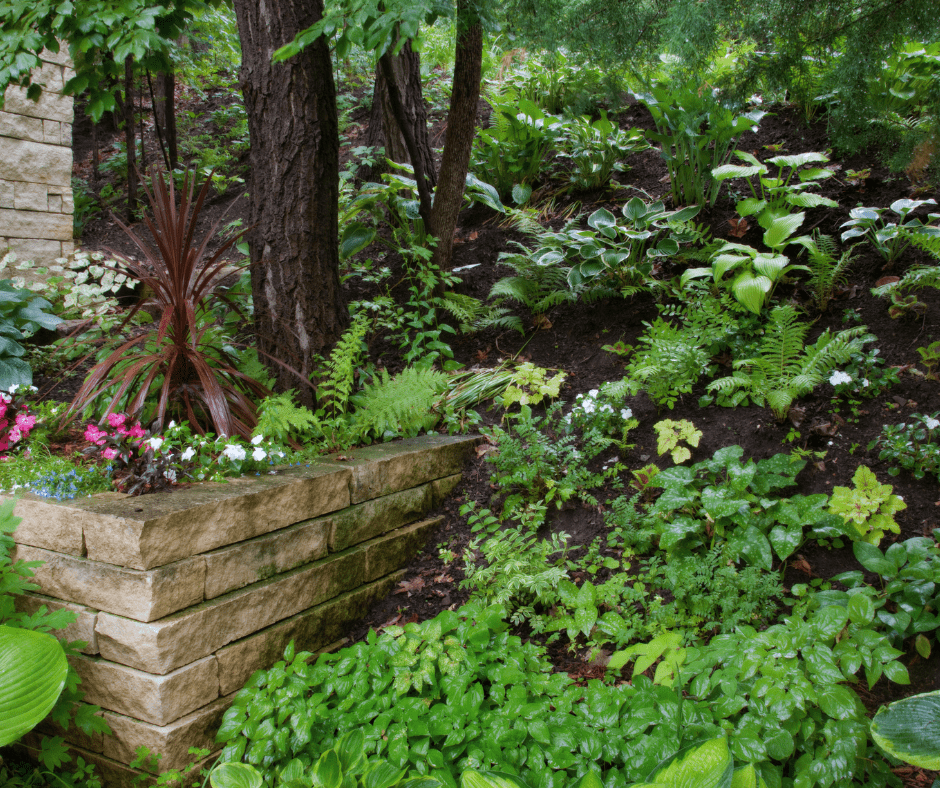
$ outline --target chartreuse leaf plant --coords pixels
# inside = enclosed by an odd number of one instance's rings
[[[691,458],[691,451],[689,447],[697,447],[703,434],[692,422],[684,419],[677,421],[666,419],[654,424],[654,429],[657,434],[657,451],[660,456],[669,452],[673,462],[678,465]],[[688,446],[680,446],[679,443],[686,443]]]
[[[871,337],[864,326],[844,330],[833,335],[827,330],[811,345],[805,345],[805,339],[810,327],[809,323],[801,322],[794,306],[776,306],[770,313],[767,327],[758,349],[758,355],[732,362],[735,372],[730,376],[715,380],[708,384],[708,390],[726,393],[741,391],[744,395],[730,401],[732,405],[742,404],[749,398],[757,405],[768,405],[778,420],[785,419],[794,401],[810,392],[834,369],[846,363]]]
[[[886,532],[900,534],[900,527],[894,519],[894,514],[907,508],[906,504],[900,496],[893,495],[893,486],[879,483],[875,475],[867,466],[859,465],[853,476],[854,488],[838,486],[834,487],[829,506],[830,511],[841,516],[850,525],[849,534],[854,541],[861,540],[876,546],[880,543]]]

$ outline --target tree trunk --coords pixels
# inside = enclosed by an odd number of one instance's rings
[[[408,41],[398,55],[388,55],[394,73],[410,128],[414,129],[415,143],[431,190],[436,185],[436,174],[428,129],[426,105],[424,101],[420,69],[420,56]],[[396,118],[382,67],[378,65],[376,69],[372,108],[364,145],[377,148],[384,147],[386,157],[398,163],[412,163],[403,134]],[[365,180],[376,181],[385,170],[383,163],[379,162],[372,167],[362,169],[361,177]]]
[[[472,0],[457,0],[457,33],[453,82],[444,147],[432,214],[432,225],[438,240],[432,261],[442,269],[449,269],[453,246],[453,238],[462,202],[475,131],[477,107],[479,99],[482,64],[482,29],[479,17],[472,11]]]
[[[175,72],[157,72],[154,94],[154,112],[155,124],[162,133],[161,145],[165,144],[166,150],[167,163],[170,170],[175,170],[178,165],[178,152],[175,110]]]
[[[127,179],[128,183],[127,202],[127,224],[134,223],[137,204],[137,187],[136,148],[134,118],[135,113],[133,67],[133,56],[129,55],[125,60],[124,101],[124,126],[127,157]]]
[[[272,64],[272,52],[322,17],[323,0],[234,0],[242,50],[241,82],[248,118],[251,144],[249,185],[252,229],[248,235],[258,349],[293,368],[297,375],[264,357],[281,389],[297,388],[303,404],[313,405],[312,390],[306,384],[315,369],[316,358],[337,341],[349,319],[338,277],[338,206],[339,146],[335,88],[327,39],[323,37],[286,62]]]

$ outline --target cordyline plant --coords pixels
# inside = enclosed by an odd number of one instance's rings
[[[246,230],[237,233],[209,256],[207,246],[220,227],[222,216],[199,242],[194,241],[194,230],[212,179],[207,177],[194,202],[195,178],[187,171],[177,207],[174,180],[165,180],[161,172],[152,177],[153,191],[144,186],[154,219],[143,218],[156,244],[156,251],[147,245],[127,226],[115,219],[142,254],[142,262],[112,252],[126,270],[122,271],[140,283],[143,295],[126,316],[121,327],[126,326],[144,305],[154,305],[159,312],[151,325],[122,344],[92,368],[71,405],[69,414],[80,413],[102,394],[112,396],[102,416],[122,409],[136,419],[142,413],[149,395],[158,393],[154,425],[157,430],[165,423],[168,409],[177,417],[187,419],[195,431],[249,437],[257,421],[254,400],[272,393],[266,387],[237,369],[235,360],[222,348],[220,338],[208,313],[214,301],[226,299],[215,291],[225,274],[223,255]]]

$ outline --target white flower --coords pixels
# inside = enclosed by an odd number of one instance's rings
[[[164,439],[159,437],[152,437],[146,441],[154,451],[159,450],[163,443],[164,443]]]
[[[932,430],[940,426],[940,420],[931,417],[927,417],[924,422],[928,430]]]
[[[868,379],[864,379],[862,382],[862,386],[864,387],[868,387],[870,384],[869,380]]]
[[[258,447],[253,450],[252,455],[252,459],[256,461],[260,461],[266,458],[266,453],[264,449]]]
[[[264,435],[257,435],[251,439],[251,445],[257,446],[264,441]]]
[[[185,462],[190,460],[196,453],[195,448],[190,446],[181,454],[181,460]]]
[[[176,427],[176,423],[175,420],[172,420],[169,424],[167,429],[172,429]]]
[[[231,461],[240,461],[246,458],[247,454],[244,448],[238,445],[230,444],[225,446],[222,453]]]
[[[599,393],[598,389],[593,389],[588,392],[588,396],[592,398],[596,398],[599,394]]]
[[[632,418],[632,409],[626,408],[621,410],[620,415],[623,420],[627,420]]]
[[[586,414],[590,414],[595,412],[595,403],[591,400],[585,400],[582,404],[582,408]]]
[[[613,408],[610,404],[606,404],[601,408],[602,412],[607,412],[612,413],[614,412]]]
[[[852,382],[852,377],[843,371],[835,371],[829,379],[829,383],[834,387],[843,384]]]

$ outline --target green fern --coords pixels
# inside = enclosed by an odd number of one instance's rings
[[[448,291],[435,303],[452,315],[458,321],[458,328],[461,333],[471,333],[480,319],[485,316],[487,309],[480,300],[468,295]]]
[[[319,433],[319,421],[314,413],[304,406],[299,406],[294,402],[295,392],[290,390],[285,392],[263,398],[258,409],[258,423],[253,433],[254,436],[263,436],[281,443],[302,438],[305,434]]]
[[[331,353],[326,365],[327,371],[318,388],[318,394],[334,416],[346,413],[349,399],[353,389],[355,369],[361,361],[366,350],[363,340],[369,324],[369,316],[363,312],[356,316],[352,325],[344,332]]]
[[[844,330],[833,336],[828,330],[821,335],[814,345],[804,348],[804,341],[811,324],[801,322],[795,308],[788,305],[774,308],[770,314],[769,324],[760,345],[758,356],[734,362],[735,374],[710,382],[708,391],[744,390],[757,405],[767,404],[778,420],[783,420],[787,415],[793,402],[810,391],[823,380],[828,373],[838,366],[847,363],[853,353],[858,352],[864,343],[873,339],[865,326]]]
[[[393,378],[383,368],[371,384],[364,384],[361,390],[352,399],[356,407],[354,418],[356,429],[363,436],[371,434],[381,438],[387,434],[413,436],[424,430],[431,429],[437,422],[439,417],[434,408],[441,394],[448,389],[448,379],[446,375],[431,368],[415,366],[405,369]]]
[[[847,250],[837,257],[838,249],[835,242],[830,236],[817,232],[811,237],[804,236],[797,240],[807,251],[808,256],[807,260],[810,271],[808,286],[813,295],[814,304],[820,312],[824,312],[834,295],[836,289],[847,284],[848,270],[855,261],[854,247]]]
[[[930,287],[940,290],[940,265],[936,266],[915,266],[909,269],[899,281],[893,282],[872,289],[872,294],[879,297],[888,295],[893,291],[915,291]],[[940,227],[931,226],[926,228],[924,232],[909,234],[912,244],[919,247],[936,259],[940,261]],[[940,215],[932,214],[930,218],[936,218]]]

